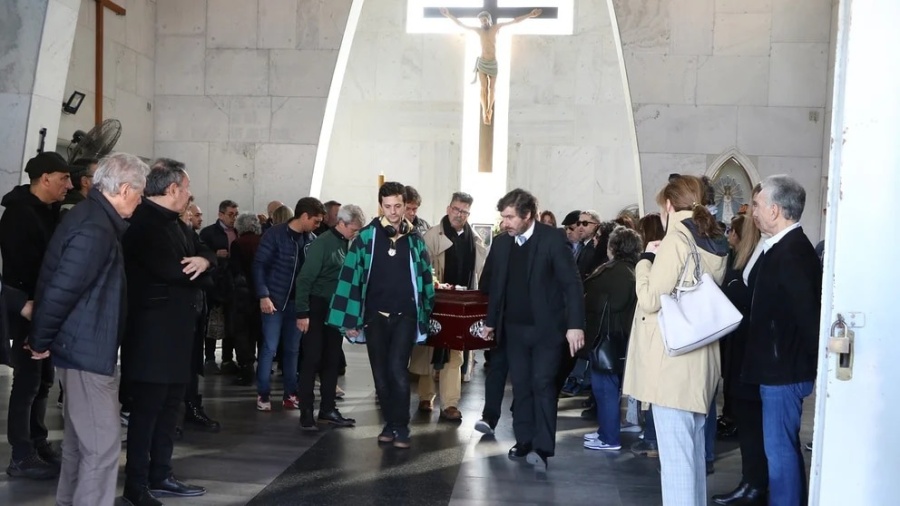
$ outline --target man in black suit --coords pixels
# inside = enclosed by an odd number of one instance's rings
[[[817,368],[819,325],[821,301],[822,267],[814,249],[798,223],[805,205],[805,190],[797,181],[785,175],[767,177],[761,184],[761,191],[753,197],[752,214],[759,229],[770,237],[764,240],[763,253],[757,263],[749,321],[749,336],[742,377],[745,382],[759,385],[762,404],[764,446],[768,464],[770,499],[772,505],[799,505],[807,502],[807,482],[799,435],[803,399],[812,393]]]
[[[568,341],[568,353],[573,356],[584,344],[585,315],[582,284],[563,231],[537,222],[537,199],[526,191],[517,188],[499,200],[497,208],[501,213],[503,233],[493,243],[488,312],[485,322],[484,337],[496,331],[497,340],[505,340],[514,397],[513,424],[517,442],[508,453],[511,458],[525,457],[539,471],[546,471],[548,458],[554,454],[557,411],[557,391],[555,379],[563,352],[562,344]]]

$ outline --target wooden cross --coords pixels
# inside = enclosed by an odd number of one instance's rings
[[[527,14],[536,8],[542,9],[542,14],[537,18],[546,19],[558,19],[558,7],[541,7],[536,5],[529,7],[500,7],[497,0],[483,0],[482,7],[466,7],[448,8],[449,13],[460,19],[469,18],[476,18],[478,14],[485,11],[491,14],[492,18],[495,23],[501,18],[513,18]],[[494,122],[488,125],[484,124],[479,114],[479,156],[478,168],[479,172],[492,172],[494,145]],[[443,17],[438,7],[425,7],[424,12],[424,18],[439,18]],[[508,68],[501,67],[498,72],[509,72]],[[521,29],[518,33],[524,33]]]
[[[107,7],[117,15],[122,16],[126,15],[126,9],[110,0],[95,0],[97,4],[96,13],[95,63],[95,88],[96,92],[95,107],[95,125],[100,125],[103,120],[103,65],[104,19],[104,12]]]

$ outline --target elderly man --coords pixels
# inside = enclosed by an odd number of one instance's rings
[[[335,291],[348,249],[349,242],[353,240],[365,223],[365,216],[357,205],[345,205],[337,212],[337,224],[315,240],[308,248],[305,261],[298,277],[296,290],[297,324],[299,330],[304,333],[302,360],[300,369],[299,392],[301,412],[300,422],[302,430],[318,430],[313,414],[315,377],[318,372],[321,376],[319,422],[339,427],[347,427],[355,424],[355,420],[343,417],[336,407],[335,400],[338,374],[340,366],[342,338],[339,329],[326,325],[330,300]]]
[[[66,393],[64,409],[66,414],[61,473],[57,490],[56,505],[112,505],[115,501],[119,456],[121,450],[116,375],[119,343],[123,335],[125,312],[125,272],[121,238],[128,225],[124,219],[130,217],[140,202],[149,168],[134,155],[119,153],[103,159],[93,179],[93,185],[84,201],[72,210],[53,235],[44,257],[36,292],[36,304],[28,343],[36,360],[49,356],[60,375]]]
[[[212,283],[206,273],[216,258],[211,252],[200,248],[199,241],[188,241],[178,215],[186,208],[190,195],[190,180],[183,164],[169,159],[158,159],[147,176],[144,200],[135,211],[123,239],[124,258],[128,284],[128,319],[122,347],[122,381],[127,382],[132,399],[132,409],[128,426],[124,497],[134,504],[155,506],[159,496],[197,496],[206,493],[204,488],[183,483],[172,474],[171,460],[180,405],[184,400],[186,387],[191,380],[195,328],[202,289]]]
[[[761,232],[771,236],[763,241],[763,252],[749,281],[753,293],[749,319],[749,338],[742,375],[743,382],[760,385],[764,443],[769,475],[770,504],[775,506],[807,504],[807,482],[799,435],[803,399],[812,393],[817,370],[819,323],[821,307],[822,267],[814,248],[799,224],[805,204],[806,193],[802,186],[790,176],[779,175],[767,178],[761,184],[761,191],[753,197],[752,216]]]
[[[71,188],[69,166],[58,153],[43,152],[28,161],[25,170],[31,183],[14,187],[0,202],[6,208],[0,220],[0,245],[4,284],[26,293],[29,301],[34,301],[35,290],[44,253],[58,222],[60,205]],[[9,405],[7,437],[12,447],[11,459],[7,472],[10,476],[40,479],[55,477],[58,473],[59,456],[47,441],[48,430],[44,422],[49,391],[54,381],[54,370],[50,360],[31,360],[31,354],[22,348],[29,332],[30,322],[24,317],[13,314],[9,323],[12,340],[11,358],[14,369]]]
[[[467,223],[474,197],[466,193],[458,192],[453,194],[445,215],[439,224],[429,229],[424,236],[426,246],[431,257],[435,279],[440,283],[476,289],[488,251],[481,238]],[[458,406],[461,394],[461,369],[464,359],[463,350],[436,349],[428,346],[418,346],[413,349],[409,370],[418,376],[419,411],[432,412],[435,397],[434,370],[439,370],[441,408],[440,418],[449,421],[459,421],[463,418]]]

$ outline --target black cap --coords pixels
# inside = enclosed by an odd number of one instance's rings
[[[39,179],[42,175],[56,172],[69,173],[71,169],[64,158],[60,154],[53,152],[41,152],[26,163],[25,171],[29,176],[31,180]]]
[[[580,217],[581,211],[579,210],[575,210],[568,213],[562,222],[562,226],[565,227],[572,225],[578,222]]]

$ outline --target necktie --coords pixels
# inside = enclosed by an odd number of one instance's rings
[[[524,236],[520,235],[518,236],[516,236],[516,243],[520,246],[524,245],[525,241],[526,243],[526,239]]]

